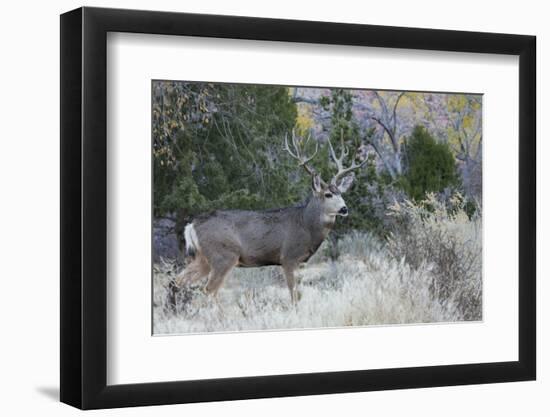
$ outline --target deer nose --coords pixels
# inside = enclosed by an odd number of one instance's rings
[[[345,205],[344,207],[342,207],[339,211],[340,214],[344,214],[344,215],[348,214],[348,209]]]

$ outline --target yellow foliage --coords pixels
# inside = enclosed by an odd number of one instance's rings
[[[309,131],[310,129],[314,127],[315,122],[312,115],[311,107],[308,105],[298,105],[298,111],[296,121],[296,128],[298,135],[302,135]]]
[[[465,115],[463,119],[462,124],[464,129],[469,129],[473,127],[474,120],[473,115]]]

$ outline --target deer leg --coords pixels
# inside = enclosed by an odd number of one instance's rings
[[[175,285],[179,288],[189,285],[208,275],[210,268],[205,258],[201,257],[197,257],[176,277],[174,281]]]
[[[234,266],[236,265],[238,260],[238,256],[233,256],[235,257],[223,259],[223,263],[220,259],[214,265],[211,271],[206,285],[204,291],[209,295],[211,295],[217,308],[220,319],[224,314],[223,309],[219,300],[218,296],[218,292],[222,285],[225,279]]]
[[[208,275],[210,268],[206,260],[202,257],[197,257],[174,279],[170,281],[168,288],[168,304],[174,311],[177,306],[177,296],[183,288],[184,289],[194,282],[195,282]]]
[[[295,276],[294,271],[297,265],[295,264],[284,264],[283,269],[287,283],[290,293],[292,303],[296,305],[299,300],[300,296],[297,289]]]
[[[220,255],[215,262],[212,262],[212,268],[209,275],[208,281],[205,287],[205,292],[211,295],[217,300],[217,294],[225,279],[229,273],[238,262],[238,255],[230,255],[222,258]]]

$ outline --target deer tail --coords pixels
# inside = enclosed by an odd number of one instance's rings
[[[195,229],[193,223],[190,223],[185,226],[184,231],[184,236],[186,244],[186,256],[190,257],[194,257],[200,249],[200,247],[197,234]]]

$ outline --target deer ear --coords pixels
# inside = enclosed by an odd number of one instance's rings
[[[337,187],[340,192],[340,193],[344,193],[349,190],[353,182],[355,177],[354,174],[350,174],[342,179],[337,186]]]
[[[319,175],[314,175],[312,179],[312,188],[314,192],[319,193],[322,191],[321,179]]]

